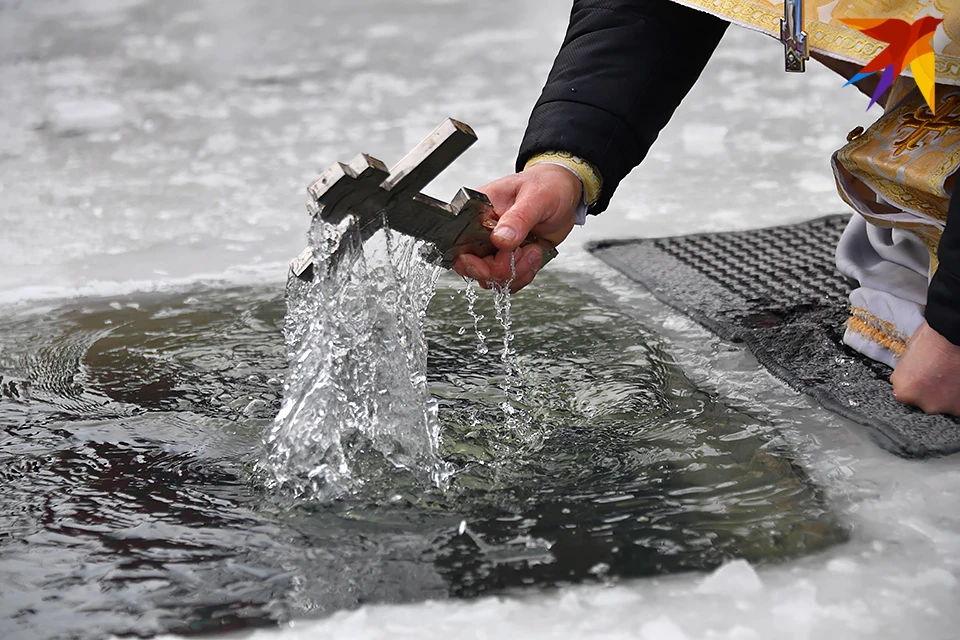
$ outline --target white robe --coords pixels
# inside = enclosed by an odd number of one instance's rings
[[[924,321],[930,257],[925,244],[915,235],[905,230],[883,228],[873,225],[859,215],[854,215],[842,235],[836,251],[836,263],[840,272],[861,285],[849,295],[854,317],[875,328],[881,340],[874,339],[848,325],[844,335],[845,344],[871,358],[894,367],[908,340]]]

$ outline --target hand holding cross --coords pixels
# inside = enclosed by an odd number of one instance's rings
[[[433,247],[424,255],[429,261],[449,269],[461,254],[484,256],[498,252],[490,238],[491,229],[495,228],[498,215],[485,194],[463,187],[449,204],[424,195],[420,191],[477,140],[476,135],[469,126],[448,118],[389,171],[381,161],[362,153],[347,164],[337,163],[321,175],[308,189],[313,201],[308,207],[310,214],[330,223],[339,223],[346,215],[352,215],[364,241],[385,223],[393,230],[429,242]],[[313,253],[308,247],[291,264],[292,275],[309,282],[313,276]],[[552,243],[530,234],[522,244],[538,244],[542,251],[541,267],[558,254]]]

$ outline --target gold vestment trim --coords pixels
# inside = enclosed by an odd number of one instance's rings
[[[926,15],[943,16],[944,20],[934,39],[936,82],[960,86],[960,0],[841,0],[804,0],[805,12],[804,30],[807,34],[810,50],[866,66],[887,44],[865,36],[859,31],[840,22],[839,18],[897,18],[911,22]],[[739,26],[762,32],[780,40],[780,21],[783,16],[783,0],[670,0],[679,4],[710,13]],[[904,75],[912,75],[909,66],[903,71]]]
[[[915,88],[887,110],[873,125],[834,154],[832,163],[840,195],[849,205],[875,225],[909,230],[923,240],[930,253],[930,276],[937,268],[937,247],[946,222],[950,199],[960,167],[960,86],[937,86],[936,115],[931,112],[919,90]],[[903,84],[914,84],[912,80],[902,80]],[[896,84],[891,95],[898,93]]]

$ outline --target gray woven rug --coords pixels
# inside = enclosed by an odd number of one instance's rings
[[[776,376],[794,388],[815,397],[822,406],[866,427],[877,444],[902,457],[930,457],[960,452],[960,420],[943,416],[930,416],[895,401],[888,378],[892,369],[865,358],[841,343],[851,285],[836,271],[833,252],[849,216],[835,215],[795,225],[736,232],[593,243],[587,247],[592,254],[650,290],[661,301],[693,318],[724,339],[745,343],[759,361]]]

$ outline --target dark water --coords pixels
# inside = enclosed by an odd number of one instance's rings
[[[549,277],[536,289],[513,297],[518,373],[505,380],[490,295],[482,295],[476,311],[486,316],[490,354],[480,355],[465,301],[451,281],[443,280],[427,321],[430,390],[440,403],[443,455],[455,471],[447,490],[420,486],[408,473],[373,469],[359,495],[330,504],[285,505],[264,491],[254,469],[263,452],[263,436],[280,405],[284,364],[282,287],[210,289],[76,301],[4,311],[0,324],[0,638],[95,638],[110,633],[148,635],[163,631],[194,632],[235,629],[377,602],[406,602],[710,568],[735,556],[761,563],[777,562],[823,549],[846,538],[816,488],[776,445],[768,425],[694,388],[646,329],[625,314]],[[502,406],[507,383],[523,395],[508,419]]]

